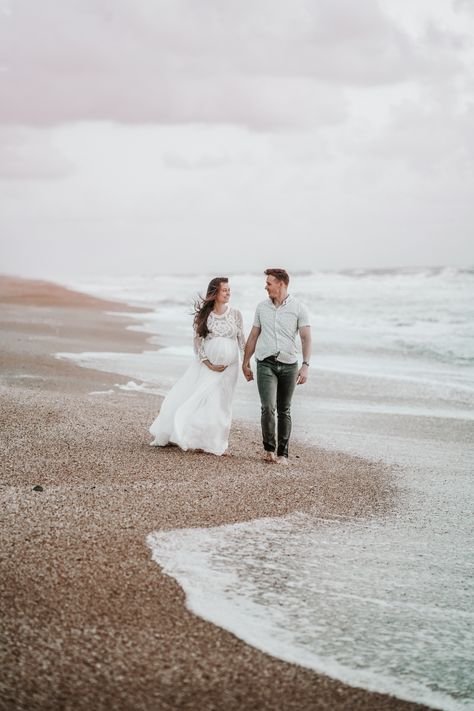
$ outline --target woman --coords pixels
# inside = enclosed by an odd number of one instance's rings
[[[221,456],[227,448],[232,415],[232,401],[239,369],[239,348],[243,355],[245,343],[241,312],[229,306],[230,290],[227,278],[217,277],[210,281],[205,298],[195,304],[194,331],[194,348],[196,360],[169,392],[162,404],[159,415],[150,427],[154,440],[151,444],[155,446],[164,446],[170,443],[178,444],[183,450],[198,449]]]

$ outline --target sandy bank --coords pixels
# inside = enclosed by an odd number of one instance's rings
[[[260,462],[260,434],[239,424],[233,428],[229,458],[149,447],[147,428],[157,411],[158,398],[140,393],[118,391],[103,397],[88,394],[92,391],[110,389],[121,377],[78,367],[53,358],[53,352],[80,350],[142,350],[147,335],[125,330],[127,318],[104,313],[125,308],[46,284],[3,277],[0,281],[2,475],[1,479],[2,527],[0,594],[3,609],[0,701],[1,709],[174,709],[286,709],[419,709],[423,707],[350,687],[266,655],[186,611],[182,590],[152,562],[144,540],[150,531],[180,527],[209,526],[309,509],[361,516],[391,508],[393,496],[388,470],[357,458],[293,446],[293,464],[285,470]]]

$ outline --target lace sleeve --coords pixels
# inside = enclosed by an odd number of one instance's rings
[[[197,332],[194,328],[194,335],[193,344],[195,356],[202,361],[208,359],[204,350],[204,340]]]
[[[241,353],[242,359],[244,354],[246,342],[243,329],[243,320],[241,312],[238,310],[236,310],[237,337],[237,341],[239,349]]]

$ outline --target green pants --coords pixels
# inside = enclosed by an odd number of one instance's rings
[[[288,445],[291,432],[291,401],[296,384],[298,369],[298,363],[286,364],[277,361],[275,355],[257,362],[257,384],[261,402],[261,424],[264,450],[272,452],[277,452],[277,456],[288,457]],[[277,412],[278,422],[278,443],[276,443],[275,430],[275,411]]]

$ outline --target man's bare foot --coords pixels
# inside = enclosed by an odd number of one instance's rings
[[[276,460],[277,464],[285,466],[288,466],[288,461],[287,457],[282,456],[278,456]]]
[[[266,451],[265,451],[263,455],[263,460],[266,462],[275,463],[276,461],[276,457],[274,452]]]

